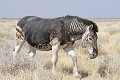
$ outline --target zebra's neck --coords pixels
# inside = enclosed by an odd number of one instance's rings
[[[72,20],[69,25],[70,29],[70,32],[75,35],[77,35],[81,34],[85,32],[85,27],[83,27],[83,23],[82,22],[78,22],[76,18]]]
[[[84,33],[86,29],[87,28],[83,26],[85,26],[82,22],[78,22],[76,18],[73,19],[69,21],[68,20],[68,25],[70,33],[71,33],[71,38],[70,36],[71,40],[78,40],[82,38],[82,36]]]

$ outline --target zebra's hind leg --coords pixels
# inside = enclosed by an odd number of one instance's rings
[[[22,30],[18,27],[17,26],[16,31],[15,44],[13,55],[13,60],[15,60],[17,52],[18,54],[20,50],[25,42],[26,42],[24,38]]]

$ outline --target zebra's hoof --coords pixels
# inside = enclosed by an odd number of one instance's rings
[[[81,78],[81,75],[78,74],[78,72],[73,73],[73,76],[77,78]]]
[[[56,69],[52,69],[52,74],[54,75],[58,74],[57,73]]]

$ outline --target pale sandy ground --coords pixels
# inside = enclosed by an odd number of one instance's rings
[[[0,64],[0,80],[80,80],[79,78],[74,78],[72,75],[72,61],[70,57],[62,50],[60,50],[59,55],[59,57],[57,65],[57,73],[56,75],[52,75],[51,70],[51,55],[50,51],[46,52],[41,51],[37,51],[36,55],[33,61],[28,58],[28,47],[27,43],[25,44],[21,50],[21,51],[17,56],[16,64],[14,66],[12,59],[12,55],[14,47],[15,32],[14,29],[19,19],[0,19]],[[90,19],[97,23],[99,28],[98,36],[98,40],[99,56],[95,59],[93,60],[89,59],[89,57],[86,53],[85,49],[80,48],[79,44],[79,40],[76,45],[78,47],[74,49],[77,55],[78,61],[79,74],[82,76],[81,80],[116,80],[120,80],[120,35],[120,19]]]

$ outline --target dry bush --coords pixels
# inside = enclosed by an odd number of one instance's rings
[[[98,74],[99,73],[101,77],[103,77],[108,80],[119,80],[120,78],[120,68],[119,70],[120,63],[117,61],[120,61],[120,59],[117,57],[120,57],[120,55],[118,54],[114,54],[114,57],[113,55],[109,55],[105,57],[104,61],[105,62],[101,64],[98,70]]]

